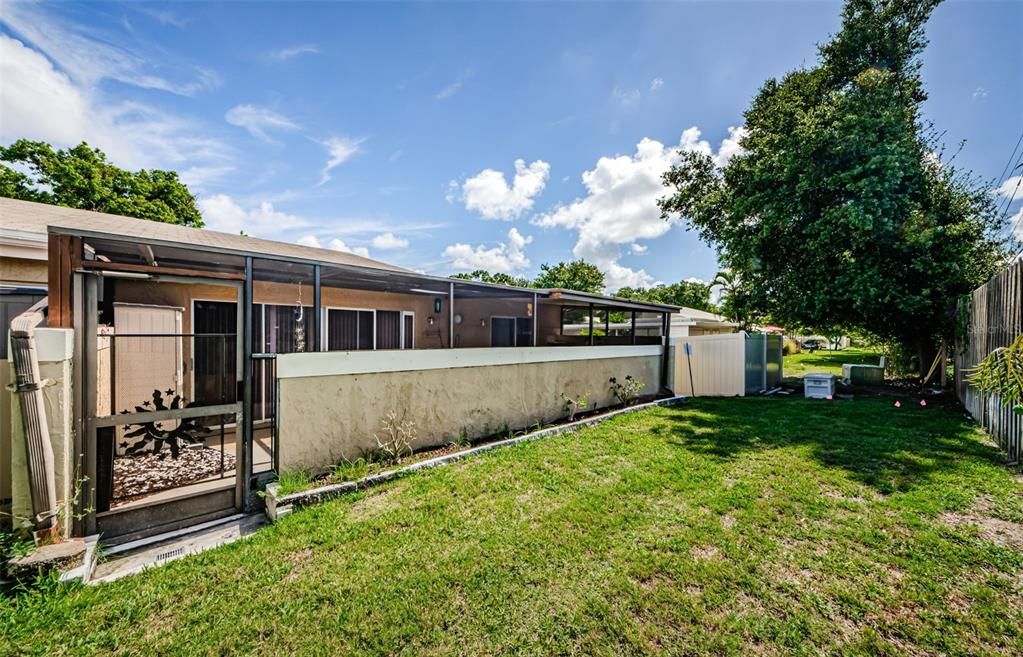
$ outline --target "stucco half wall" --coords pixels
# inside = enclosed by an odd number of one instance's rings
[[[608,384],[609,378],[631,376],[645,384],[644,393],[660,390],[661,345],[629,346],[492,348],[416,351],[303,353],[278,356],[279,402],[279,462],[281,471],[300,469],[321,470],[344,459],[354,459],[377,447],[374,434],[380,432],[383,419],[392,410],[416,422],[418,435],[414,448],[445,445],[461,436],[475,438],[507,428],[519,429],[566,416],[561,393],[574,398],[588,393],[591,407],[606,407],[616,403]]]

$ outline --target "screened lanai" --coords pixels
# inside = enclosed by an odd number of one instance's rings
[[[51,208],[45,219],[49,237],[49,326],[75,328],[77,391],[75,418],[80,418],[76,453],[83,455],[81,469],[91,483],[81,501],[86,532],[125,536],[218,517],[251,504],[257,482],[279,469],[279,354],[557,347],[620,347],[665,344],[670,307],[566,290],[516,288],[427,275],[346,253],[62,208]],[[619,329],[623,323],[648,327],[652,321],[663,327],[660,335]],[[566,332],[564,326],[587,321],[587,330]],[[604,330],[612,319],[619,330]]]

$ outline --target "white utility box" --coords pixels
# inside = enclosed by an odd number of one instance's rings
[[[829,374],[809,374],[804,377],[804,398],[825,399],[834,395],[835,391],[835,384],[836,376]]]

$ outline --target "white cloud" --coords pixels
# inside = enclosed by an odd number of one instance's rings
[[[1023,175],[1009,176],[999,187],[994,190],[994,195],[1007,199],[1013,197],[1014,193],[1018,197],[1023,196],[1023,183],[1020,182],[1023,180]]]
[[[315,235],[307,235],[298,239],[297,243],[301,245],[317,248],[327,248],[331,250],[353,254],[368,258],[369,254],[368,250],[364,247],[350,247],[343,241],[337,238],[331,239],[324,247]]]
[[[268,108],[245,104],[240,104],[227,111],[224,119],[230,124],[245,129],[253,136],[266,141],[271,141],[265,131],[270,129],[285,130],[295,130],[300,127],[288,118]]]
[[[390,162],[394,162],[400,159],[403,155],[402,149],[398,149],[391,153],[391,154],[388,158]]]
[[[748,132],[745,126],[735,127],[728,127],[729,136],[723,140],[719,147],[718,151],[714,156],[715,164],[720,167],[725,165],[732,158],[745,152],[740,145],[740,141]]]
[[[987,98],[988,94],[987,90],[982,86],[978,86],[975,90],[972,95],[973,99],[982,98]]]
[[[443,100],[454,96],[460,89],[463,85],[463,80],[456,80],[436,93],[434,97],[437,100]]]
[[[530,262],[525,253],[525,246],[533,241],[532,236],[523,236],[513,227],[507,234],[507,241],[488,249],[483,245],[473,246],[463,243],[458,243],[448,246],[442,254],[444,258],[450,260],[455,268],[469,271],[479,269],[484,269],[490,272],[512,274],[530,267]]]
[[[732,129],[716,154],[707,141],[702,139],[698,128],[693,127],[684,131],[677,146],[666,146],[648,137],[640,141],[634,154],[600,158],[594,169],[582,173],[582,181],[587,191],[586,196],[534,218],[532,223],[544,227],[560,227],[577,231],[578,239],[573,251],[575,257],[591,261],[605,272],[607,288],[612,291],[624,286],[650,286],[655,278],[642,269],[634,270],[619,264],[623,244],[635,253],[636,241],[657,239],[672,229],[672,222],[662,219],[656,201],[667,193],[660,176],[677,160],[679,150],[702,152],[722,163],[737,152],[737,137],[742,129]]]
[[[642,255],[648,253],[648,246],[637,243],[631,243],[630,248],[631,252],[636,255]]]
[[[140,6],[136,5],[135,9],[151,17],[161,24],[181,28],[185,27],[189,23],[188,19],[181,18],[169,11],[164,10],[150,9],[144,5]]]
[[[629,106],[639,101],[641,97],[641,93],[638,89],[624,90],[619,87],[615,87],[612,92],[613,97],[621,104],[624,106]]]
[[[387,232],[376,236],[372,240],[372,246],[377,249],[386,250],[402,249],[408,247],[409,243],[407,239],[401,238],[391,232]]]
[[[277,211],[271,202],[264,201],[252,207],[244,208],[225,193],[199,198],[198,204],[207,227],[212,230],[236,234],[243,231],[248,235],[260,237],[272,236],[287,231],[308,226],[308,221],[295,215]]]
[[[24,138],[46,141],[58,147],[72,146],[84,141],[105,151],[116,165],[128,168],[155,167],[183,169],[190,167],[225,169],[230,150],[218,140],[201,135],[199,130],[188,121],[167,115],[147,105],[127,102],[111,102],[101,97],[96,89],[75,81],[64,72],[57,70],[45,56],[16,39],[0,34],[0,78],[3,88],[0,98],[0,139],[7,141]]]
[[[233,172],[236,169],[232,166],[224,165],[226,166],[195,166],[179,171],[179,177],[184,184],[189,187],[192,192],[200,192],[212,185],[217,183],[225,176]]]
[[[301,44],[299,45],[282,48],[271,52],[269,57],[281,61],[285,61],[304,54],[317,54],[321,51],[318,46],[314,44]]]
[[[474,72],[470,69],[461,72],[455,80],[437,92],[434,96],[434,100],[445,100],[452,97],[461,89],[464,84],[472,75]]]
[[[523,159],[517,159],[514,164],[516,174],[510,186],[506,180],[503,172],[491,169],[485,169],[476,175],[465,180],[461,187],[461,198],[467,210],[479,212],[486,219],[513,220],[533,206],[534,198],[544,190],[550,171],[550,164],[538,159],[527,166]],[[455,193],[459,187],[457,181],[450,181],[447,198],[451,203],[455,198]]]
[[[1013,236],[1019,241],[1023,242],[1023,206],[1021,206],[1014,215],[1008,218],[1008,225],[1013,228]]]
[[[664,81],[661,77],[657,77],[652,80],[648,89],[652,92],[656,92],[664,86]]]
[[[54,17],[47,8],[35,3],[4,3],[2,21],[25,41],[41,51],[77,84],[90,88],[97,86],[104,78],[143,88],[160,90],[179,95],[191,96],[220,84],[219,76],[209,69],[192,65],[184,65],[168,57],[156,62],[128,49],[113,45],[116,41],[112,36]],[[157,73],[161,68],[172,74],[175,80]],[[187,78],[180,74],[187,71]],[[4,94],[10,93],[5,87]]]
[[[342,137],[332,137],[319,143],[328,151],[328,159],[321,173],[320,186],[331,179],[331,171],[361,152],[360,146],[365,140],[365,138],[353,138],[341,136]]]

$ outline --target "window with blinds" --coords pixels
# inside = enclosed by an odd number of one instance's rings
[[[376,349],[399,349],[401,346],[401,315],[400,311],[377,311],[376,336]]]
[[[332,351],[367,350],[374,349],[375,325],[375,318],[376,312],[372,310],[360,310],[328,309],[327,314],[327,324],[326,328],[327,350]]]

